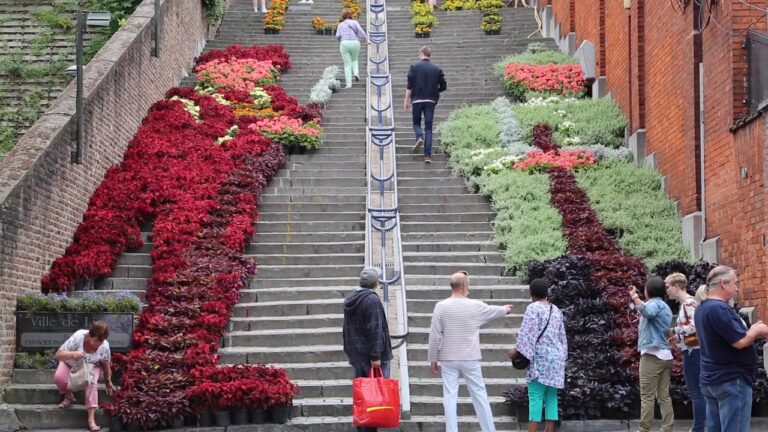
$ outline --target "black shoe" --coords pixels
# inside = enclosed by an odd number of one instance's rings
[[[354,76],[355,81],[359,82],[360,80],[359,76],[357,75]]]

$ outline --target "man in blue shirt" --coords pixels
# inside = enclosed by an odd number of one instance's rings
[[[752,396],[752,385],[756,377],[757,365],[757,355],[754,343],[756,339],[768,336],[768,326],[760,321],[748,329],[745,323],[728,303],[738,292],[737,277],[735,270],[726,266],[718,266],[711,270],[707,278],[707,299],[696,310],[696,326],[701,348],[701,390],[707,405],[707,432],[748,432],[750,427]]]

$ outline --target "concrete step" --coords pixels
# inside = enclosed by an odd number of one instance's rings
[[[468,242],[457,241],[453,242],[414,242],[402,243],[402,248],[404,253],[417,252],[425,253],[426,252],[436,252],[440,253],[451,252],[491,252],[498,251],[498,247],[496,243],[492,241],[484,241]]]
[[[294,286],[292,287],[278,288],[244,289],[240,291],[240,301],[245,303],[269,301],[283,301],[319,299],[343,298],[348,294],[354,291],[357,287],[343,286],[330,286],[326,287],[320,286],[304,286],[300,287]]]
[[[458,224],[452,224],[441,222],[431,222],[427,220],[425,221],[401,221],[401,233],[409,233],[413,232],[417,233],[442,232],[455,230],[460,232],[464,231],[475,232],[492,232],[492,228],[489,221],[475,222],[465,222]]]
[[[514,338],[511,338],[509,343],[495,344],[485,343],[481,343],[482,357],[484,361],[497,362],[510,362],[507,352],[516,344]],[[409,362],[416,361],[426,362],[428,359],[428,344],[412,343],[408,342],[408,358]],[[508,390],[508,387],[504,390]],[[519,321],[517,325],[519,326]]]
[[[503,256],[498,252],[457,252],[404,252],[403,259],[405,263],[418,262],[432,262],[455,263],[469,263],[486,264],[503,265],[504,261]]]
[[[525,299],[530,298],[529,293],[529,289],[527,285],[475,285],[475,277],[470,275],[470,297],[484,301],[499,298],[518,298]],[[440,301],[450,296],[450,288],[446,285],[445,289],[436,289],[430,286],[422,286],[409,283],[407,287],[407,296],[408,300],[429,300]]]
[[[447,277],[459,270],[466,271],[471,275],[501,276],[505,274],[505,267],[500,265],[484,264],[468,262],[451,262],[447,263],[441,262],[425,262],[405,261],[405,274],[413,276],[418,275],[445,275]]]
[[[82,430],[86,428],[87,422],[87,413],[84,405],[76,404],[71,405],[67,410],[57,408],[57,404],[8,404],[3,406],[4,409],[12,410],[20,422],[30,431],[39,431],[49,429],[75,429]],[[100,425],[108,425],[108,420],[100,409],[96,411],[96,422]]]
[[[258,210],[263,213],[283,213],[287,212],[298,213],[328,213],[343,212],[360,213],[365,212],[365,200],[363,196],[359,203],[326,203],[304,202],[276,203],[261,203]]]
[[[311,286],[347,286],[357,288],[359,280],[359,271],[355,274],[342,277],[314,277],[310,279],[304,278],[266,278],[262,275],[257,275],[251,282],[249,288],[254,289]],[[408,285],[435,286],[448,289],[449,283],[450,275],[432,275],[406,274],[406,282]],[[516,277],[502,276],[472,275],[471,283],[473,287],[492,285],[520,285],[521,279]]]
[[[355,194],[360,195],[365,195],[367,192],[365,188],[361,186],[339,187],[311,187],[313,186],[300,187],[302,186],[292,187],[270,186],[265,189],[264,195],[289,195],[300,196],[323,195],[334,195],[338,194],[345,195],[351,195]]]
[[[231,331],[222,338],[226,346],[237,347],[280,347],[293,346],[326,345],[343,343],[342,327],[324,327],[326,328],[305,329],[298,333],[295,329],[280,329],[260,330],[238,331]]]
[[[3,402],[7,404],[44,404],[57,405],[61,402],[62,397],[58,390],[57,386],[52,381],[47,384],[19,384],[13,383],[5,387],[2,397]],[[99,401],[107,400],[106,389],[104,385],[100,383],[99,388]],[[84,404],[84,399],[83,392],[77,392],[75,396],[77,404]]]
[[[465,190],[460,193],[438,194],[433,194],[429,193],[425,194],[405,194],[398,190],[398,199],[400,204],[429,204],[482,203],[489,204],[489,199],[483,195],[471,194]]]
[[[261,200],[261,204],[277,204],[300,203],[329,204],[350,204],[355,205],[364,204],[367,198],[367,194],[361,193],[339,193],[335,194],[315,194],[307,196],[299,195],[262,195]]]
[[[222,363],[243,364],[256,364],[273,362],[286,363],[336,362],[345,362],[349,360],[344,352],[341,344],[336,345],[318,345],[296,346],[262,347],[227,346],[219,350]]]
[[[259,255],[266,254],[276,254],[281,253],[287,255],[322,254],[324,253],[331,254],[343,253],[358,254],[365,253],[365,241],[351,241],[349,242],[308,243],[261,243],[249,244],[246,249],[246,253]]]
[[[401,222],[405,223],[416,222],[439,222],[453,224],[468,222],[492,222],[495,217],[495,213],[488,211],[482,212],[482,211],[459,213],[417,213],[401,211]]]
[[[367,183],[364,175],[361,175],[353,177],[337,177],[332,174],[325,178],[275,178],[271,181],[270,186],[275,187],[364,187]],[[329,151],[333,149],[324,149],[324,151]]]
[[[472,232],[467,231],[463,232],[447,232],[443,231],[427,232],[419,232],[414,230],[413,232],[405,232],[403,229],[402,236],[402,241],[409,243],[434,243],[442,241],[455,242],[465,242],[469,241],[488,242],[493,240],[493,231],[487,230]]]
[[[505,379],[516,380],[525,378],[525,372],[512,368],[511,361],[486,361],[484,358],[481,362],[481,366],[484,379],[492,378],[493,379]],[[431,372],[430,363],[426,361],[409,361],[409,371],[410,377],[417,378],[429,378],[434,377]],[[508,346],[512,347],[513,343]]]
[[[484,328],[486,327],[480,329],[480,344],[487,344],[506,345],[509,347],[513,346],[518,329],[516,328]],[[429,340],[429,326],[425,327],[410,327],[408,339],[409,343],[422,344],[428,344]]]
[[[253,238],[251,244],[257,246],[262,243],[269,244],[279,243],[294,244],[319,243],[343,243],[364,241],[365,237],[365,233],[361,228],[356,231],[330,232],[263,232],[257,229]]]
[[[361,211],[327,212],[311,212],[303,211],[275,212],[261,212],[259,218],[259,222],[318,222],[341,221],[347,222],[352,221],[356,222],[360,220],[365,220],[365,213],[363,208]]]
[[[316,278],[345,277],[358,276],[364,264],[364,259],[361,255],[359,265],[313,265],[309,266],[305,265],[261,265],[258,269],[258,276],[265,278],[302,278],[311,279]]]
[[[270,255],[261,255],[257,256],[257,262],[262,266],[266,265],[275,266],[296,265],[313,266],[318,264],[346,266],[351,265],[363,265],[365,258],[363,253],[353,253],[351,254],[323,254],[311,255],[307,254],[295,255],[280,254]]]

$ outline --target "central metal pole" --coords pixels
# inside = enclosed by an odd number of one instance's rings
[[[72,156],[72,162],[78,164],[82,164],[84,141],[84,98],[83,77],[84,63],[83,54],[83,35],[85,23],[85,11],[78,9],[76,17],[76,69],[77,73],[76,78],[76,149]]]
[[[154,32],[155,42],[152,55],[156,58],[160,56],[160,44],[161,22],[161,15],[160,0],[154,0],[154,7],[155,19]]]

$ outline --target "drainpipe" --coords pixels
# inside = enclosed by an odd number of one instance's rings
[[[701,259],[704,255],[704,244],[707,238],[706,209],[706,191],[705,158],[705,147],[704,96],[704,62],[699,62],[699,105],[700,153],[699,163],[700,165],[700,201],[702,225],[700,245]]]

